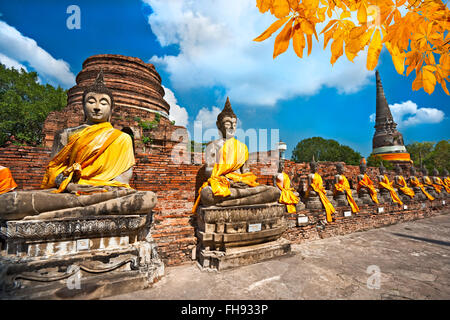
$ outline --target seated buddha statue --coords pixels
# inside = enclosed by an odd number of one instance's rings
[[[436,191],[439,195],[440,197],[438,198],[444,199],[447,197],[448,193],[450,190],[450,188],[445,185],[443,180],[439,177],[439,172],[435,167],[433,170],[432,182],[434,187]]]
[[[323,180],[321,176],[317,172],[317,165],[313,155],[313,159],[310,163],[310,170],[311,172],[308,176],[308,186],[307,190],[305,194],[306,202],[306,208],[311,209],[317,209],[324,208],[326,212],[326,222],[332,222],[332,215],[335,211],[335,209],[329,198],[327,196],[326,190],[323,185]]]
[[[229,99],[227,98],[224,108],[218,116],[216,123],[220,136],[220,138],[209,143],[206,148],[205,161],[205,173],[207,180],[200,188],[199,194],[193,207],[192,212],[196,212],[198,206],[216,206],[221,207],[251,205],[264,204],[278,202],[281,195],[280,191],[277,187],[259,184],[256,180],[258,177],[249,170],[248,159],[249,155],[247,146],[234,137],[236,131],[237,117],[232,109]]]
[[[299,193],[294,190],[291,186],[291,181],[288,175],[284,171],[284,161],[281,159],[279,162],[278,171],[276,175],[274,175],[274,184],[280,189],[281,193],[280,197],[279,202],[286,205],[287,211],[290,213],[294,213],[305,208],[305,205],[300,201],[299,197]]]
[[[415,195],[414,199],[418,201],[423,201],[427,199],[431,201],[435,198],[429,194],[426,190],[425,187],[419,180],[416,176],[417,172],[414,166],[410,166],[410,174],[409,181],[415,194]]]
[[[432,197],[436,199],[439,198],[439,194],[437,192],[434,184],[430,177],[428,175],[428,171],[426,167],[422,167],[421,169],[422,175],[422,182],[425,187],[425,189]]]
[[[357,188],[358,198],[365,204],[369,205],[374,203],[379,204],[377,196],[377,192],[373,183],[369,176],[366,174],[367,168],[365,158],[362,158],[360,162],[360,173],[357,177],[357,183],[358,181]]]
[[[444,168],[441,172],[441,179],[443,182],[446,193],[446,197],[449,198],[450,196],[450,179],[448,171],[445,169]]]
[[[336,200],[340,199],[341,203],[344,205],[350,205],[352,212],[355,213],[360,211],[358,206],[353,196],[348,180],[343,173],[343,168],[344,168],[342,163],[337,163],[336,166],[337,173],[335,176],[334,193]],[[341,199],[345,198],[347,204]]]
[[[73,128],[66,129],[59,133],[57,139],[57,146],[53,148],[55,154],[47,167],[41,186],[43,190],[21,191],[15,191],[0,195],[0,220],[16,220],[20,219],[33,220],[72,217],[92,216],[105,214],[109,215],[124,214],[148,214],[156,204],[156,195],[149,191],[137,191],[131,188],[129,184],[132,174],[132,168],[135,164],[133,146],[131,138],[128,134],[113,128],[110,121],[114,103],[112,92],[106,87],[103,81],[103,74],[101,71],[93,84],[85,89],[83,95],[83,108],[86,120],[86,124]]]
[[[10,170],[6,167],[0,165],[0,194],[1,194],[12,191],[17,187],[17,185],[13,178]]]
[[[396,175],[394,178],[394,185],[397,189],[397,191],[400,196],[402,200],[402,202],[407,202],[411,201],[414,197],[414,191],[410,188],[408,186],[402,174],[402,168],[397,163],[394,168]]]
[[[400,205],[403,205],[403,203],[393,186],[394,182],[390,182],[389,179],[386,174],[386,170],[382,163],[381,162],[379,169],[379,173],[380,173],[377,177],[381,197],[385,200],[384,201],[383,203],[387,203],[389,204],[394,202]]]

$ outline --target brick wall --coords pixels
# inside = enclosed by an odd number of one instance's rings
[[[136,190],[149,190],[157,193],[158,201],[154,211],[154,218],[153,237],[157,241],[161,255],[167,265],[176,265],[190,260],[192,252],[196,245],[195,224],[191,210],[199,188],[205,179],[203,175],[202,164],[177,164],[172,161],[170,149],[162,147],[154,147],[147,153],[137,153],[136,158],[136,164],[131,184]],[[291,226],[284,236],[295,242],[302,241],[369,229],[386,225],[409,219],[415,219],[438,213],[440,209],[429,206],[425,211],[420,208],[411,208],[407,211],[398,212],[398,208],[393,207],[386,210],[394,212],[381,215],[374,214],[375,207],[362,208],[362,213],[349,219],[338,216],[336,222],[329,224],[323,229],[316,218],[322,213],[306,211],[304,213],[311,217],[311,223],[306,226],[298,227],[294,224],[296,216],[291,216]],[[42,147],[22,147],[10,145],[4,148],[0,148],[0,165],[10,168],[14,178],[18,184],[18,188],[23,190],[38,189],[44,173],[45,167],[50,160],[50,149]],[[291,178],[293,187],[297,189],[306,179],[309,169],[309,164],[285,161],[285,171]],[[276,165],[271,166],[268,160],[264,163],[252,161],[250,168],[257,176],[260,183],[272,185],[272,176],[276,171]],[[325,182],[332,182],[336,173],[335,168],[335,163],[325,162],[319,162],[318,171],[322,176]],[[356,182],[356,177],[359,173],[359,166],[345,166],[344,173],[350,181]],[[368,168],[367,172],[374,181],[378,172],[377,168]],[[201,159],[201,154],[195,154],[195,159]],[[389,178],[393,177],[394,173],[389,171]],[[189,161],[189,155],[185,160]]]

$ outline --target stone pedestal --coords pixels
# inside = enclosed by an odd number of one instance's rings
[[[382,204],[391,204],[393,203],[389,190],[385,189],[386,188],[382,188],[378,190],[378,199],[381,205]]]
[[[219,270],[250,264],[285,254],[290,252],[290,242],[280,238],[287,227],[286,218],[286,206],[276,203],[271,204],[228,207],[199,207],[197,213],[197,236],[199,240],[198,255],[199,265],[203,268]]]
[[[93,299],[146,288],[164,275],[164,266],[158,255],[156,246],[150,234],[151,215],[144,215],[101,216],[82,218],[63,218],[50,220],[2,221],[0,234],[1,242],[0,267],[0,298],[5,299],[51,299],[82,298]]]
[[[334,198],[337,204],[337,208],[338,207],[348,206],[348,201],[345,193],[341,192],[337,192]]]
[[[362,205],[372,205],[374,204],[372,199],[370,196],[369,191],[365,188],[360,188],[359,192],[357,193],[358,197],[358,198],[361,202]]]

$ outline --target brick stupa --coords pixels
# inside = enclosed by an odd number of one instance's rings
[[[161,84],[161,78],[153,65],[145,62],[138,58],[112,54],[103,54],[89,57],[84,62],[81,69],[76,78],[76,85],[68,90],[68,96],[67,105],[63,110],[50,113],[43,126],[44,144],[47,148],[52,146],[55,133],[65,128],[77,126],[84,123],[84,115],[82,105],[82,97],[84,88],[92,84],[95,80],[98,73],[103,70],[105,84],[114,94],[114,108],[111,122],[115,128],[133,134],[137,150],[142,151],[145,145],[155,147],[159,146],[170,147],[179,142],[170,140],[173,131],[177,128],[169,119],[170,106],[164,99],[165,92]],[[156,128],[149,130],[142,126],[143,122],[153,121],[155,116],[161,118]],[[143,136],[150,138],[144,141]]]

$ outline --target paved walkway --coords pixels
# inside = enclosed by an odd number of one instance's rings
[[[109,299],[192,299],[196,300],[207,299],[385,299],[450,299],[450,214],[409,222],[378,229],[304,243],[292,246],[293,255],[221,272],[203,272],[193,263],[175,267],[166,268],[166,275],[150,289],[108,298]]]

